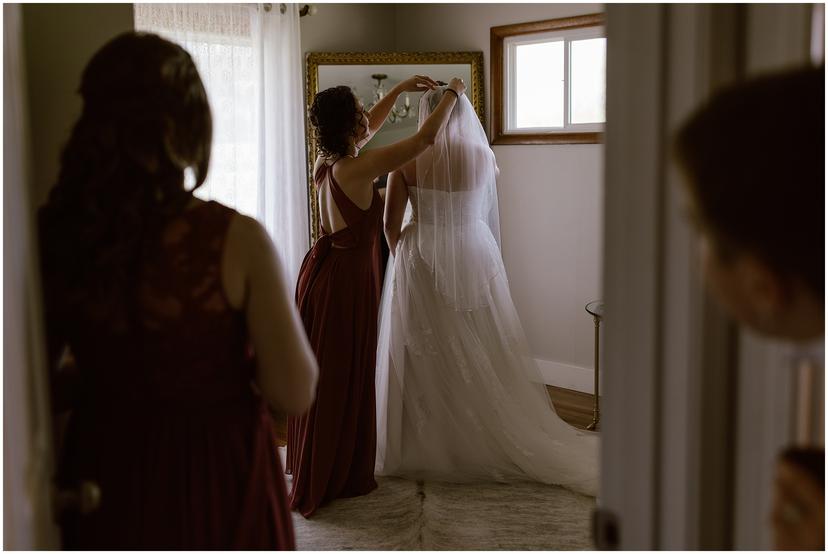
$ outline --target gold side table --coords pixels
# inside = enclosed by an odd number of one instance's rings
[[[586,312],[592,315],[594,323],[594,396],[593,419],[591,423],[587,426],[587,430],[596,430],[600,419],[599,388],[599,352],[600,324],[603,318],[604,312],[604,305],[602,301],[593,301],[588,303],[585,307]]]

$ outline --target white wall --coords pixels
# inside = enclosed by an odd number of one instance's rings
[[[534,355],[542,361],[541,368],[550,383],[591,391],[593,356],[593,322],[584,309],[584,304],[601,296],[603,145],[523,146],[494,146],[501,172],[499,183],[503,252],[515,302]],[[302,42],[304,51],[483,51],[485,64],[486,111],[488,120],[490,103],[489,62],[490,28],[494,26],[600,12],[601,4],[401,4],[397,5],[337,4],[318,4],[318,14],[302,19]]]
[[[80,114],[81,101],[77,91],[82,70],[95,52],[106,42],[121,33],[134,30],[132,4],[23,4],[23,13],[26,68],[28,76],[34,196],[35,206],[45,202],[49,190],[56,180],[59,167],[60,152],[68,138],[71,127]]]
[[[374,52],[394,50],[394,4],[316,4],[317,11],[316,15],[300,18],[302,52],[332,52],[359,51]]]

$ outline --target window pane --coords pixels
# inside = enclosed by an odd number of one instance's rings
[[[216,200],[254,218],[258,212],[259,190],[259,151],[256,97],[258,84],[254,51],[250,41],[242,41],[220,43],[190,39],[184,45],[191,54],[202,78],[210,101],[213,121],[213,139],[209,173],[206,182],[194,194],[204,200]]]
[[[260,151],[259,142],[260,124],[259,120],[258,93],[261,85],[255,46],[258,35],[254,36],[250,6],[227,4],[211,4],[208,9],[196,4],[135,4],[135,29],[151,31],[179,44],[189,52],[198,70],[206,90],[211,109],[213,127],[212,146],[208,176],[204,184],[193,194],[202,200],[216,200],[254,218],[259,210]]]
[[[516,84],[515,113],[515,128],[562,127],[564,123],[564,44],[562,40],[558,41],[519,45],[516,46],[515,80]]]
[[[595,123],[605,122],[606,84],[605,70],[606,66],[606,38],[596,38],[592,39],[572,41],[570,45],[570,74],[571,78],[570,89],[571,105],[570,120],[572,124]]]

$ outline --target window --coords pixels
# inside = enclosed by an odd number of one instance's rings
[[[155,4],[140,3],[134,5],[136,29],[154,32],[184,47],[191,55],[204,83],[213,116],[213,139],[210,169],[205,182],[195,193],[199,198],[216,200],[258,220],[264,225],[276,245],[283,262],[287,282],[294,282],[309,244],[307,189],[302,184],[307,183],[306,142],[303,111],[302,58],[299,31],[300,6],[296,4],[253,4],[221,3],[199,4]]]
[[[493,144],[533,144],[600,143],[605,121],[606,87],[606,43],[603,14],[582,16],[491,28],[492,70],[492,123],[491,136]]]
[[[256,217],[259,200],[259,145],[258,106],[259,78],[254,19],[256,7],[241,5],[189,5],[135,4],[135,24],[137,29],[153,32],[179,44],[190,53],[198,69],[209,98],[213,119],[213,140],[209,174],[205,182],[195,193],[202,200],[216,200],[245,214]]]

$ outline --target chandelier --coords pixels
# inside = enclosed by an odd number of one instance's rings
[[[392,123],[397,123],[407,118],[414,117],[415,112],[410,103],[410,99],[407,91],[404,96],[404,104],[400,107],[393,105],[389,113],[388,120]],[[382,83],[387,78],[387,74],[374,74],[370,77],[375,80],[373,100],[368,104],[367,109],[369,110],[384,97],[386,92]]]

